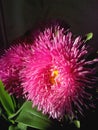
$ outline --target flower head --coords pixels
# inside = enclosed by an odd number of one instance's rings
[[[15,45],[11,47],[7,50],[5,52],[3,56],[1,56],[0,61],[0,80],[2,80],[4,84],[7,91],[11,94],[15,94],[17,97],[22,96],[22,91],[21,82],[19,78],[19,71],[23,68],[22,65],[23,60],[25,60],[25,54],[26,56],[29,50],[29,45],[23,44],[19,44],[20,43],[22,43],[22,41],[18,41],[18,43],[17,45]]]
[[[82,106],[86,107],[92,105],[92,104],[86,103],[90,101],[92,95],[91,94],[88,90],[93,89],[96,85],[97,80],[96,73],[97,70],[96,63],[98,63],[98,59],[94,58],[88,58],[89,56],[88,46],[85,42],[81,36],[75,37],[73,36],[72,32],[69,31],[69,29],[65,29],[57,24],[56,25],[52,27],[51,25],[48,29],[48,27],[41,32],[39,34],[37,37],[35,37],[34,45],[32,46],[33,50],[29,56],[23,64],[24,64],[25,68],[23,69],[22,70],[20,74],[22,79],[22,83],[24,94],[25,94],[27,99],[32,101],[33,102],[33,106],[37,106],[38,110],[42,110],[43,113],[48,114],[52,117],[57,119],[61,119],[66,113],[70,116],[72,116],[78,110],[81,114],[83,110]]]

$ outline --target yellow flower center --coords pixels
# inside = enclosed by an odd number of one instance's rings
[[[56,83],[55,77],[56,78],[57,77],[59,73],[58,70],[53,70],[52,74],[50,78],[50,81],[52,85]]]

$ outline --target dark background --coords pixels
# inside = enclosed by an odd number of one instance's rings
[[[93,32],[94,36],[93,39],[93,43],[98,44],[98,4],[97,0],[0,0],[0,42],[2,45],[3,46],[0,45],[0,47],[5,47],[9,45],[11,41],[22,35],[33,27],[38,21],[47,19],[52,18],[58,18],[63,19],[67,21],[71,27],[72,31],[76,34],[85,34],[91,32]]]
[[[13,40],[17,39],[18,37],[22,36],[28,31],[35,26],[36,23],[42,20],[54,18],[57,18],[64,19],[71,27],[72,32],[76,34],[84,35],[90,32],[93,32],[94,35],[92,40],[90,41],[97,50],[98,48],[98,4],[97,0],[0,0],[0,54],[4,51],[2,50],[8,48],[11,44]],[[81,129],[90,129],[88,128],[94,129],[98,129],[97,121],[98,119],[97,115],[98,113],[98,106],[95,111],[96,112],[88,112],[90,113],[81,119]],[[8,123],[0,117],[0,130],[7,130],[7,125],[9,125]],[[77,129],[72,125],[68,126],[62,129]]]

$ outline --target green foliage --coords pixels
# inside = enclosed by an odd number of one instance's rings
[[[0,80],[0,101],[6,112],[8,116],[9,116],[15,112],[15,107],[13,101],[11,97],[5,89],[3,84]]]
[[[6,114],[5,115],[2,113],[2,109],[0,107],[0,115],[1,115],[10,122],[13,124],[10,127],[9,125],[9,130],[27,130],[28,125],[30,127],[39,129],[44,130],[49,127],[50,127],[52,123],[50,119],[40,111],[36,111],[38,110],[36,108],[32,108],[32,103],[30,101],[26,101],[21,104],[23,104],[19,109],[18,111],[15,110],[16,106],[16,103],[14,97],[10,96],[7,91],[6,91],[4,86],[2,82],[0,80],[0,100],[1,104],[4,109]],[[7,113],[7,117],[6,115]]]
[[[32,103],[29,101],[28,101],[24,103],[22,107],[22,109],[16,119],[15,122],[22,123],[26,125],[27,126],[35,128],[44,130],[49,127],[50,127],[52,123],[48,117],[48,116],[42,114],[41,111],[37,111],[37,109],[35,108],[32,109]]]
[[[27,126],[21,123],[18,123],[17,126],[13,125],[9,126],[9,129],[7,130],[27,130]]]

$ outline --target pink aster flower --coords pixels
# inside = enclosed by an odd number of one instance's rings
[[[45,114],[49,114],[50,117],[58,119],[64,118],[62,117],[66,114],[70,115],[71,116],[78,112],[83,113],[83,108],[85,107],[86,108],[92,106],[92,102],[91,100],[92,96],[90,92],[90,90],[91,90],[96,87],[96,84],[98,77],[96,77],[96,72],[97,70],[96,63],[98,63],[98,59],[94,58],[90,58],[90,54],[88,50],[88,46],[85,42],[81,36],[75,37],[72,34],[68,29],[66,30],[62,27],[57,24],[54,26],[55,25],[46,28],[46,29],[39,33],[39,34],[35,39],[33,47],[32,45],[33,50],[29,56],[24,63],[25,68],[21,71],[20,75],[22,79],[22,84],[24,93],[27,99],[32,101],[33,102],[33,106],[37,106],[39,111],[40,109]]]
[[[0,62],[0,80],[2,80],[5,86],[7,91],[11,94],[15,94],[17,97],[22,96],[22,91],[21,82],[19,78],[19,72],[22,68],[22,61],[25,60],[25,55],[27,55],[29,50],[29,45],[23,44],[25,43],[21,44],[23,42],[21,41],[16,41],[19,43],[16,45],[14,45],[7,50],[5,52],[3,55],[2,57],[1,55]]]
[[[96,87],[96,82],[98,79],[96,76],[97,66],[96,68],[96,63],[98,63],[98,59],[89,57],[90,53],[88,50],[88,47],[84,40],[83,40],[81,36],[79,36],[75,38],[70,31],[66,30],[62,27],[57,24],[45,29],[45,30],[39,33],[34,42],[34,46],[32,46],[33,50],[29,56],[26,60],[24,64],[25,68],[21,71],[20,75],[22,79],[22,83],[24,94],[25,94],[27,99],[32,101],[33,102],[33,106],[37,106],[39,111],[40,109],[45,114],[49,114],[49,116],[53,118],[60,119],[67,113],[70,117],[78,111],[83,114],[83,107],[87,108],[88,107],[92,106],[92,102],[91,100],[92,96],[89,90],[90,90]]]

